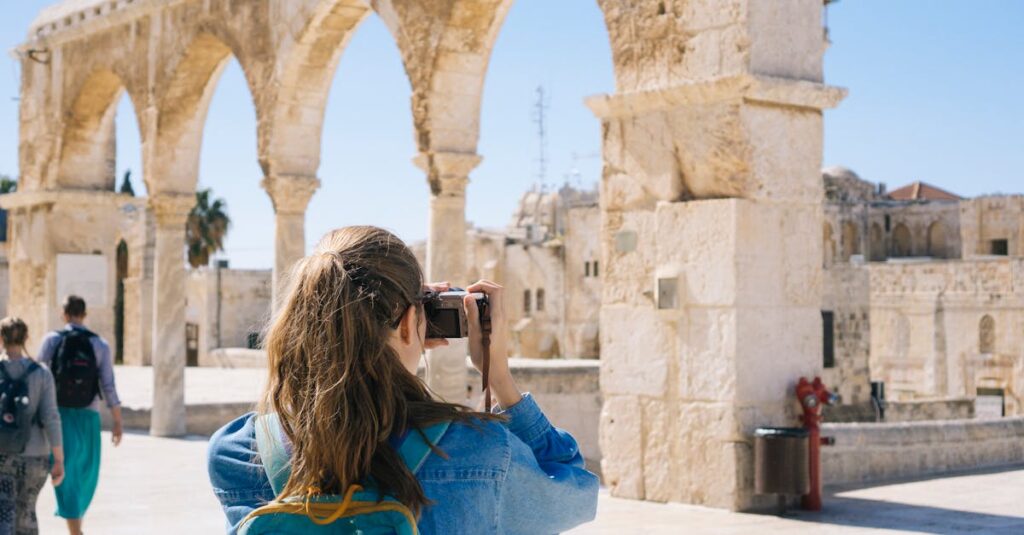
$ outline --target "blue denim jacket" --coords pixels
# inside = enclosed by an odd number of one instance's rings
[[[597,477],[586,470],[576,442],[569,434],[552,426],[528,393],[522,401],[503,412],[509,419],[507,423],[487,422],[480,429],[457,423],[452,425],[438,445],[450,458],[431,454],[417,474],[426,496],[434,503],[423,511],[418,523],[420,534],[555,534],[591,520],[595,517],[599,484]],[[228,533],[234,535],[240,522],[249,512],[275,498],[266,474],[256,460],[254,414],[249,412],[228,424],[211,437],[208,459],[211,483],[227,517]]]

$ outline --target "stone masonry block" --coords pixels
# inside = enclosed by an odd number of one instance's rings
[[[634,211],[632,212],[607,212],[602,215],[602,239],[605,255],[602,259],[602,303],[607,304],[627,304],[639,307],[653,307],[654,300],[653,289],[653,267],[657,238],[657,230],[655,224],[655,213],[651,211]]]
[[[737,372],[734,357],[736,353],[736,309],[724,307],[694,307],[686,309],[686,327],[679,329],[679,340],[678,395],[681,400],[704,401],[724,401],[732,399],[735,394]]]
[[[614,496],[635,499],[644,499],[643,458],[643,432],[642,409],[638,396],[610,396],[606,395],[601,415],[599,440],[603,456],[601,464],[604,481]]]
[[[615,305],[602,307],[600,325],[602,354],[601,371],[601,386],[604,394],[625,394],[663,397],[666,393],[671,363],[676,353],[675,322],[663,320],[653,309]]]

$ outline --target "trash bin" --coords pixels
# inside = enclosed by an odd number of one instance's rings
[[[810,488],[808,448],[809,444],[809,432],[802,428],[782,428],[766,427],[755,429],[754,438],[755,492],[759,494],[778,494],[801,495],[809,493]]]

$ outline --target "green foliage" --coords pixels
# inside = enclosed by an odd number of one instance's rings
[[[5,194],[15,192],[17,188],[17,181],[9,176],[8,175],[0,174],[0,194]]]
[[[188,250],[188,259],[191,266],[196,267],[208,265],[211,257],[215,252],[224,250],[223,243],[228,231],[231,222],[226,212],[226,202],[222,199],[216,199],[211,202],[212,191],[208,188],[196,192],[196,204],[190,212],[187,222],[186,235]]]

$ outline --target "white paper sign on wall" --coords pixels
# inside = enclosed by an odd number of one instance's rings
[[[74,294],[83,298],[89,308],[101,306],[107,306],[108,296],[108,263],[105,255],[89,254],[57,254],[57,295],[60,303],[68,295]]]

